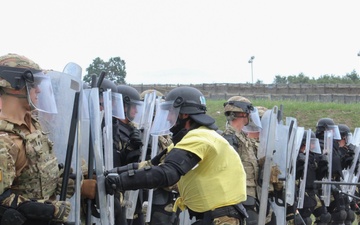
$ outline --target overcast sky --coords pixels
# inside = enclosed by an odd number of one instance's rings
[[[287,76],[302,73],[309,77],[317,77],[325,74],[344,75],[354,70],[360,73],[360,59],[357,55],[360,51],[360,0],[304,0],[300,1],[278,0],[256,1],[228,0],[220,1],[180,0],[176,1],[168,0],[104,0],[100,1],[88,0],[28,0],[18,1],[14,0],[1,2],[1,14],[0,54],[17,53],[26,56],[38,63],[43,68],[61,71],[68,62],[78,63],[83,69],[83,75],[87,74],[85,70],[97,56],[106,61],[111,57],[120,57],[125,60],[127,73],[126,82],[133,84],[156,84],[243,83],[261,80],[265,83],[272,83],[276,75]],[[252,74],[249,60],[254,55]]]

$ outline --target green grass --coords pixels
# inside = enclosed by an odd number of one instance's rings
[[[284,117],[293,117],[297,119],[298,125],[306,129],[310,129],[315,130],[316,125],[317,121],[321,118],[332,118],[336,124],[345,124],[350,127],[352,132],[356,127],[360,127],[360,117],[359,113],[360,109],[360,104],[325,103],[319,102],[310,102],[288,101],[279,101],[259,100],[255,100],[251,102],[255,106],[262,106],[266,107],[270,109],[274,106],[278,106],[283,105],[283,109]],[[224,115],[223,104],[226,100],[213,100],[207,99],[207,113],[215,119],[219,129],[224,130],[225,126],[226,120]]]

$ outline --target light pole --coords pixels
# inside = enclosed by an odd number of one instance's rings
[[[251,73],[252,85],[253,83],[253,61],[255,57],[253,56],[252,55],[248,62],[249,63],[251,64]]]
[[[358,56],[360,57],[360,50],[357,55]]]

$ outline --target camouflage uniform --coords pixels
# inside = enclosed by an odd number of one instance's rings
[[[9,54],[4,56],[0,57],[0,89],[2,96],[2,102],[4,107],[0,115],[0,209],[1,224],[11,224],[15,225],[20,224],[49,224],[49,221],[58,222],[62,223],[66,221],[70,210],[70,203],[63,201],[55,201],[57,186],[61,185],[60,173],[57,160],[52,148],[53,144],[42,130],[39,123],[33,116],[30,110],[31,106],[29,100],[25,101],[16,100],[16,98],[22,99],[31,94],[25,89],[34,89],[38,88],[34,86],[29,87],[34,81],[35,74],[41,72],[40,66],[25,57],[14,54]],[[18,108],[10,109],[5,106],[11,104]],[[12,92],[17,89],[19,92]]]

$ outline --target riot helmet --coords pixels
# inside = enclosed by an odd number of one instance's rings
[[[53,91],[50,77],[43,72],[39,65],[24,56],[19,55],[11,53],[0,57],[0,82],[1,94],[6,95],[10,95],[19,98],[23,98],[27,99],[29,105],[31,110],[37,110],[48,113],[57,113],[57,109],[54,95]],[[11,93],[6,89],[20,90],[25,89],[25,94],[17,94]]]
[[[231,121],[237,118],[248,118],[248,120],[247,124],[243,127],[243,131],[247,133],[254,132],[259,132],[261,128],[261,123],[259,115],[258,110],[255,106],[254,108],[252,104],[247,98],[240,96],[234,96],[230,98],[229,98],[227,102],[224,103],[224,113],[227,118],[228,121]],[[237,114],[239,113],[243,113],[247,114],[245,116],[239,115]]]
[[[157,109],[157,111],[151,133],[159,135],[168,134],[171,132],[175,134],[180,130],[184,128],[185,123],[187,119],[181,119],[178,114],[188,114],[190,119],[200,125],[203,125],[215,130],[217,129],[214,119],[206,114],[206,100],[204,96],[198,89],[191,87],[183,86],[172,89],[165,97],[165,101],[160,103],[160,105]]]
[[[112,116],[117,118],[119,119],[123,119],[125,118],[124,113],[124,109],[122,100],[122,96],[117,91],[117,87],[114,82],[108,79],[104,78],[101,83],[99,87],[99,93],[100,109],[103,110],[104,104],[103,93],[107,91],[107,90],[111,90],[112,113]],[[95,82],[98,83],[99,79],[98,77]]]
[[[341,137],[341,139],[344,139],[346,143],[346,144],[350,144],[350,143],[352,139],[352,134],[349,127],[345,124],[338,124],[339,130]]]
[[[309,145],[310,143],[309,150],[310,152],[318,154],[321,154],[321,150],[319,140],[316,136],[314,132],[312,131],[311,130]],[[301,145],[304,149],[306,146],[306,142],[308,135],[309,130],[305,130],[303,136],[301,144]]]
[[[332,130],[333,134],[333,139],[336,140],[340,140],[341,138],[338,126],[334,123],[333,119],[329,118],[320,118],[322,119],[318,120],[316,127],[316,137],[320,139],[323,139],[324,137],[324,131]]]
[[[140,122],[143,110],[143,103],[140,99],[140,95],[136,89],[130,86],[126,85],[120,85],[118,86],[117,87],[117,92],[121,94],[122,96],[123,103],[124,107],[125,117],[130,121],[134,123],[139,124]]]

